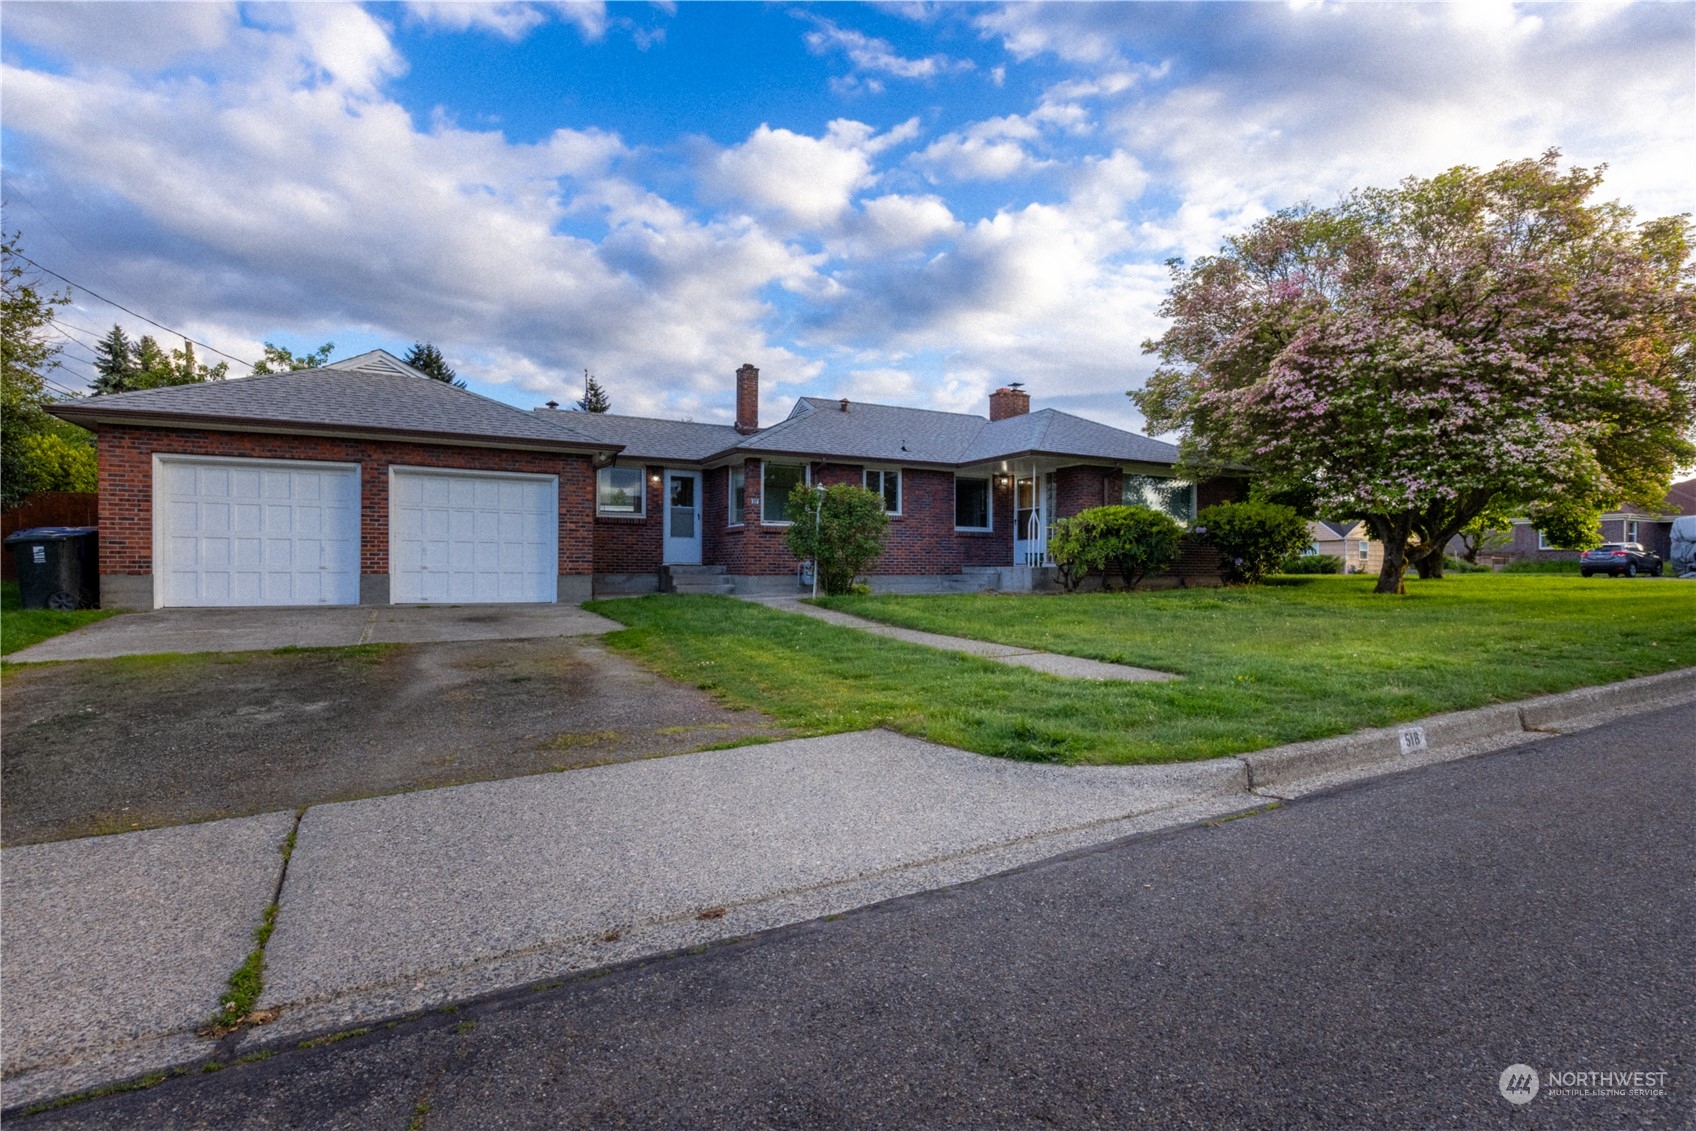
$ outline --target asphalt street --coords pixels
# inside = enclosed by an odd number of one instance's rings
[[[1696,983],[1696,706],[1685,706],[1468,760],[1371,780],[1251,816],[1141,837],[987,879],[539,989],[502,995],[230,1067],[15,1120],[30,1128],[859,1128],[1687,1128],[1696,1123]],[[1535,1071],[1541,1091],[1520,1105],[1503,1098],[1502,1073],[1516,1064]]]

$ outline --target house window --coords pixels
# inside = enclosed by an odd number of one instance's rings
[[[1549,543],[1548,537],[1543,531],[1538,531],[1538,537],[1537,548],[1541,551],[1553,550],[1557,548]]]
[[[634,517],[641,517],[644,513],[644,477],[642,468],[618,467],[608,467],[599,469],[597,483],[597,508],[599,513],[606,515]]]
[[[899,470],[869,470],[864,471],[863,485],[868,490],[882,497],[885,511],[890,514],[901,514],[901,474]]]
[[[1128,506],[1142,506],[1165,513],[1178,520],[1187,523],[1193,521],[1196,512],[1195,485],[1179,479],[1143,475],[1127,474],[1123,478],[1122,503]]]
[[[955,477],[956,505],[955,528],[961,530],[979,530],[986,531],[992,529],[991,506],[991,484],[988,478]]]
[[[762,466],[762,521],[769,524],[784,524],[789,521],[788,508],[788,498],[791,491],[796,485],[806,482],[806,467],[801,464],[788,464],[764,462]]]
[[[741,525],[745,522],[746,471],[745,466],[731,466],[728,470],[729,525]]]
[[[1369,557],[1370,544],[1368,540],[1363,539],[1359,541],[1358,551],[1361,562],[1366,562]]]
[[[1624,524],[1624,537],[1623,541],[1631,543],[1638,542],[1639,525],[1637,521],[1629,521]]]

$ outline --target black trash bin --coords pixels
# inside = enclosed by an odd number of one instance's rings
[[[14,553],[22,608],[71,610],[99,607],[99,583],[97,549],[97,527],[38,527],[15,532],[4,539]]]

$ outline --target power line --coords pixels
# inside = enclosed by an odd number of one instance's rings
[[[17,258],[58,279],[128,314],[156,327],[237,363],[253,368],[254,364],[217,349],[209,344],[191,338],[181,332],[138,313],[76,282],[20,253]]]

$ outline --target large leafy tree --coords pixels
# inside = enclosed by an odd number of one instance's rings
[[[58,365],[59,346],[49,336],[56,306],[70,302],[69,293],[43,293],[37,277],[23,264],[20,236],[15,232],[0,239],[0,505],[11,506],[38,490],[94,490],[96,457],[89,433],[50,416],[43,407],[54,399],[48,390],[48,376]]]
[[[1630,208],[1591,201],[1602,170],[1559,169],[1557,151],[1483,172],[1469,167],[1349,195],[1330,208],[1301,207],[1272,216],[1192,266],[1173,261],[1167,332],[1144,346],[1162,361],[1144,389],[1131,394],[1155,430],[1181,429],[1184,462],[1197,473],[1246,464],[1262,477],[1266,491],[1306,494],[1323,516],[1364,519],[1387,549],[1377,592],[1400,593],[1405,567],[1442,552],[1451,537],[1492,508],[1526,513],[1546,529],[1578,530],[1605,506],[1655,504],[1678,466],[1696,457],[1696,314],[1687,216],[1637,223]]]
[[[443,355],[433,344],[420,342],[414,344],[404,360],[409,365],[435,380],[460,388],[466,388],[465,382],[457,379],[456,371],[448,366]]]
[[[268,375],[320,367],[328,362],[333,353],[334,342],[326,342],[316,350],[297,356],[287,348],[265,341],[262,360],[253,366],[252,375]]]

